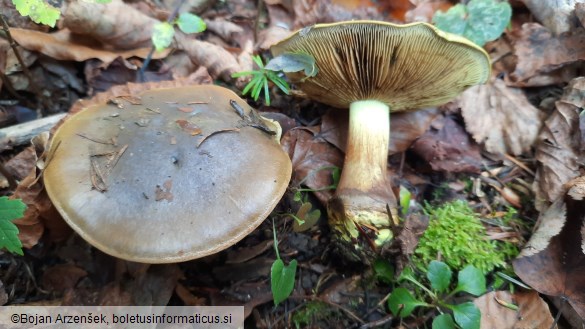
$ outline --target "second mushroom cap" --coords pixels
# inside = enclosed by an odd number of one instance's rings
[[[151,263],[165,263],[189,260],[211,254],[231,246],[251,232],[268,216],[286,190],[291,174],[291,162],[274,134],[245,102],[228,89],[215,86],[192,86],[188,87],[151,90],[141,94],[138,101],[117,100],[116,104],[105,104],[84,109],[64,122],[54,134],[51,151],[53,155],[44,173],[44,181],[49,196],[57,209],[72,228],[94,246],[111,255],[133,261]]]

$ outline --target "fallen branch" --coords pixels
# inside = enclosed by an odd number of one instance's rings
[[[67,113],[63,113],[28,122],[0,129],[0,151],[8,150],[15,146],[19,146],[29,144],[31,139],[40,133],[48,131],[64,117]]]

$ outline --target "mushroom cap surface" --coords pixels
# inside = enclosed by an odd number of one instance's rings
[[[300,72],[286,74],[296,85],[312,99],[339,108],[348,108],[352,102],[362,100],[376,100],[386,103],[393,112],[439,105],[446,103],[468,87],[486,82],[491,72],[490,58],[484,50],[465,38],[442,31],[427,23],[414,23],[403,25],[374,21],[350,21],[328,24],[319,24],[299,30],[270,48],[274,56],[286,53],[305,53],[314,57],[318,72],[314,77],[306,77]]]
[[[275,136],[249,125],[238,115],[231,102],[236,102],[247,115],[253,110],[234,93],[227,89],[215,86],[190,86],[178,88],[149,90],[140,95],[140,101],[133,104],[121,98],[116,99],[124,108],[111,104],[89,107],[72,116],[60,126],[53,137],[48,166],[44,172],[44,181],[49,197],[68,224],[88,242],[104,252],[119,258],[143,263],[166,263],[190,260],[218,252],[236,243],[256,228],[272,211],[286,190],[291,174],[291,163]]]

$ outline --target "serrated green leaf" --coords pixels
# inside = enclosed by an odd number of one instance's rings
[[[18,237],[19,230],[17,226],[11,221],[23,217],[26,206],[20,199],[10,200],[8,197],[4,196],[0,198],[0,249],[5,249],[11,252],[19,255],[23,255],[22,244]]]
[[[23,16],[29,16],[33,22],[40,24],[44,24],[49,26],[54,27],[56,23],[60,16],[60,10],[54,7],[42,0],[13,0],[13,3],[18,12]]]
[[[510,21],[512,13],[511,6],[505,1],[500,2],[495,0],[472,0],[467,4],[468,16],[468,27],[464,35],[466,37],[482,47],[487,42],[495,40],[503,33]]]
[[[393,281],[394,277],[394,269],[391,264],[387,261],[382,259],[377,259],[379,260],[376,260],[373,266],[374,272],[377,280],[384,283],[389,284]]]
[[[449,314],[441,314],[434,319],[432,323],[432,329],[455,329],[456,327],[455,323],[453,320],[452,316]]]
[[[318,73],[318,69],[315,62],[315,58],[311,55],[300,53],[286,53],[276,57],[269,61],[265,68],[265,69],[273,71],[292,72],[296,72],[303,71],[307,77],[313,77]]]
[[[152,35],[152,41],[154,46],[157,51],[161,51],[169,47],[173,39],[175,31],[173,27],[170,23],[166,22],[161,22],[154,25]]]
[[[283,261],[281,259],[277,259],[273,264],[271,270],[271,286],[274,302],[276,306],[281,302],[285,300],[292,292],[294,287],[297,264],[297,260],[292,260],[288,266],[285,266]]]
[[[187,12],[180,14],[176,21],[178,26],[181,31],[188,34],[193,33],[199,33],[205,31],[206,27],[206,23],[198,16]]]
[[[467,302],[451,307],[454,315],[455,321],[460,327],[467,329],[479,329],[481,320],[481,313],[479,309],[471,302]]]
[[[447,12],[437,11],[434,15],[432,20],[435,25],[441,30],[459,35],[463,35],[467,26],[466,15],[467,15],[467,11],[465,6],[461,4],[457,4],[449,9]]]
[[[462,270],[458,274],[458,284],[455,290],[456,292],[464,291],[469,293],[475,296],[479,296],[486,292],[486,281],[485,277],[482,272],[478,269],[471,265],[468,265]]]
[[[451,281],[452,274],[451,270],[448,265],[442,262],[433,260],[429,265],[427,273],[427,277],[429,280],[433,289],[439,292],[444,292],[448,288]]]
[[[481,47],[487,42],[497,39],[503,32],[508,25],[510,21],[512,13],[511,6],[506,1],[492,0],[472,0],[465,6],[460,4],[452,7],[445,13],[439,11],[434,14],[433,21],[438,28],[445,31],[464,36]]]
[[[393,291],[388,299],[388,306],[392,313],[396,316],[403,317],[407,317],[413,312],[416,307],[421,306],[428,306],[425,302],[417,300],[406,288],[400,287],[393,290]]]

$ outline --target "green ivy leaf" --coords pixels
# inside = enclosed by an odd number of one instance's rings
[[[294,72],[304,71],[305,75],[308,77],[313,77],[318,73],[318,69],[316,65],[314,57],[310,55],[301,53],[286,53],[276,57],[269,61],[265,67],[265,69],[273,71]]]
[[[174,30],[173,25],[167,22],[161,22],[154,25],[153,30],[152,37],[152,41],[154,46],[157,51],[161,51],[169,47],[173,39],[175,31]]]
[[[281,302],[285,300],[292,292],[294,287],[297,264],[296,259],[291,261],[289,265],[285,266],[283,261],[281,259],[277,259],[273,264],[271,270],[271,286],[274,302],[276,306]]]
[[[188,34],[193,33],[199,33],[205,31],[206,27],[206,23],[198,16],[190,13],[181,13],[176,21],[178,26],[181,31]]]
[[[40,24],[44,24],[49,26],[54,27],[56,23],[60,16],[60,10],[54,7],[42,0],[12,0],[13,3],[18,12],[23,16],[29,16],[33,22]]]
[[[468,265],[462,270],[458,273],[458,284],[455,290],[456,292],[464,291],[476,296],[482,295],[486,290],[486,281],[485,277],[482,272],[478,269],[471,265]]]
[[[405,288],[400,287],[393,290],[393,291],[388,299],[388,306],[392,312],[395,316],[406,317],[410,315],[416,307],[421,306],[427,306],[427,303],[420,301],[413,297],[411,293]]]
[[[460,4],[452,7],[445,13],[439,11],[433,16],[433,21],[438,28],[445,31],[463,36],[482,47],[487,42],[497,39],[503,32],[510,21],[512,13],[511,6],[506,1],[492,0],[472,0],[465,6]]]
[[[451,315],[449,314],[441,314],[434,319],[432,323],[432,329],[456,329],[456,326]]]
[[[379,260],[376,260],[373,266],[374,271],[376,279],[381,282],[388,284],[389,284],[393,281],[394,275],[394,269],[391,264],[387,261],[382,259],[377,259]]]
[[[479,309],[471,302],[467,302],[451,307],[453,312],[456,323],[461,327],[467,329],[479,329],[481,320],[481,313]]]
[[[22,244],[18,237],[19,230],[17,226],[11,221],[23,217],[26,206],[20,199],[10,200],[8,197],[4,196],[0,198],[0,248],[19,255],[23,255]]]
[[[461,4],[456,5],[451,7],[447,12],[437,11],[434,15],[432,20],[435,25],[441,30],[459,35],[463,35],[467,26],[467,23],[466,19],[467,11],[465,6]]]
[[[452,274],[451,270],[448,265],[442,262],[433,260],[429,265],[427,273],[427,277],[429,280],[433,289],[439,292],[444,292],[448,288],[451,281]]]

